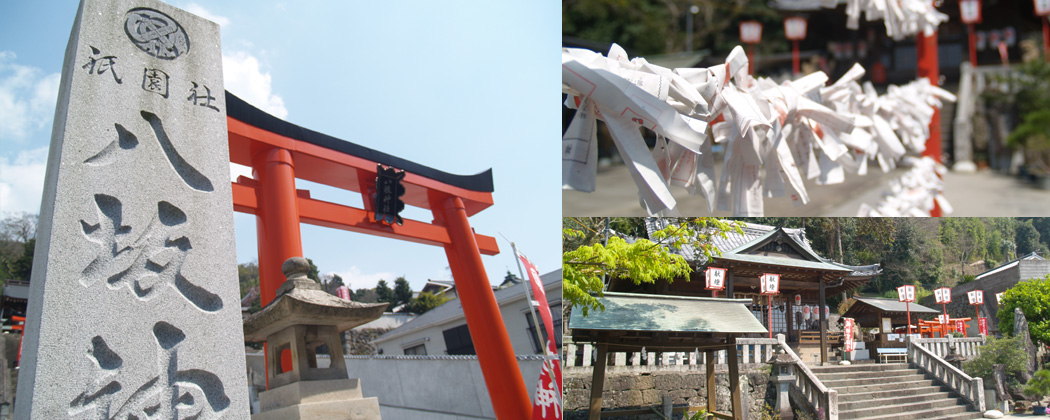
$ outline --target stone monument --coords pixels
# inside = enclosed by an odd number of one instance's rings
[[[1014,308],[1014,336],[1020,338],[1025,354],[1025,368],[1021,373],[1022,382],[1026,382],[1032,378],[1038,366],[1037,361],[1037,355],[1036,348],[1031,339],[1027,320],[1021,308]]]
[[[387,304],[365,304],[344,300],[321,290],[319,284],[305,276],[310,267],[308,261],[301,257],[288,258],[282,266],[282,271],[287,279],[277,291],[277,298],[259,311],[244,319],[244,336],[247,341],[267,343],[268,390],[259,394],[259,401],[262,412],[252,416],[252,420],[290,420],[303,419],[332,420],[380,420],[378,398],[363,398],[359,379],[349,379],[339,337],[341,332],[381,317]],[[324,345],[330,358],[329,367],[318,367],[317,350]],[[290,366],[282,366],[282,352],[288,352],[291,360]]]
[[[66,51],[54,123],[35,253],[15,411],[17,419],[148,419],[249,419],[235,254],[225,101],[218,24],[153,0],[82,0]]]

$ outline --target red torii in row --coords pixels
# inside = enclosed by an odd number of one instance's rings
[[[481,254],[494,255],[500,253],[494,237],[474,234],[467,218],[493,205],[491,170],[471,176],[454,175],[303,128],[272,116],[226,92],[230,162],[252,167],[254,178],[239,177],[232,185],[234,211],[256,215],[261,301],[263,307],[275,298],[276,291],[284,280],[280,267],[287,258],[303,255],[299,223],[304,223],[444,247],[496,416],[501,419],[530,418],[532,407],[507,333],[481,259]],[[405,170],[403,203],[432,211],[433,223],[405,220],[402,226],[375,222],[373,202],[377,163]],[[296,190],[296,178],[362,194],[363,209],[312,199],[308,190]]]

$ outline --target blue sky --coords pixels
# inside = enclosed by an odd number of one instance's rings
[[[238,1],[200,2],[175,1],[171,4],[218,22],[222,28],[223,61],[226,89],[260,108],[296,124],[451,173],[472,174],[494,168],[495,205],[470,219],[475,231],[498,238],[502,253],[483,259],[491,282],[499,284],[508,269],[517,273],[509,243],[502,236],[509,238],[545,273],[560,267],[560,171],[558,149],[561,128],[560,99],[560,2],[373,2],[317,1],[277,2]],[[4,216],[17,212],[38,212],[63,55],[79,2],[72,0],[0,2],[0,212]],[[404,275],[416,291],[429,279],[450,279],[443,249],[302,224],[304,255],[313,259],[323,273],[339,273],[353,288],[374,287],[377,281]],[[254,215],[235,214],[238,262],[249,262],[257,257]],[[360,207],[360,196],[300,180],[296,187],[311,190],[313,197]],[[426,222],[432,221],[429,211],[409,207],[402,216]]]

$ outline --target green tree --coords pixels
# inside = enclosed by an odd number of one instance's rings
[[[340,287],[345,285],[343,278],[337,274],[333,273],[329,275],[322,276],[322,289],[328,293],[334,295],[338,294],[337,290]],[[353,297],[351,295],[351,300]]]
[[[309,265],[309,270],[307,273],[307,277],[321,284],[320,276],[318,268],[311,259],[307,258]]]
[[[450,300],[449,298],[439,295],[434,295],[428,292],[421,293],[408,304],[402,311],[417,314],[422,314],[440,306]]]
[[[1025,368],[1024,364],[1025,356],[1024,351],[1018,338],[1004,338],[988,337],[987,343],[981,347],[980,355],[973,360],[963,364],[963,370],[972,377],[982,377],[986,383],[994,383],[994,364],[1005,364],[1005,370],[1008,376],[1018,376]]]
[[[412,291],[410,285],[405,278],[402,276],[394,280],[393,298],[392,307],[394,307],[410,303],[412,299]]]
[[[1020,282],[1004,292],[997,314],[1000,332],[1010,335],[1014,335],[1014,308],[1021,308],[1028,322],[1030,335],[1033,341],[1050,344],[1050,303],[1047,299],[1050,294],[1050,274],[1041,279],[1034,279]]]
[[[37,215],[23,212],[6,217],[0,221],[0,281],[13,280],[29,281],[31,276],[36,234],[38,219]]]
[[[1040,234],[1033,225],[1031,220],[1026,220],[1028,221],[1020,222],[1017,226],[1015,241],[1017,248],[1017,256],[1019,257],[1040,250]]]
[[[240,296],[245,296],[252,287],[259,287],[259,269],[256,261],[250,261],[252,262],[238,264],[238,273],[240,289]]]
[[[395,300],[393,291],[388,285],[386,281],[381,279],[379,280],[375,289],[377,300],[377,302],[390,304],[387,309],[391,309]]]
[[[353,294],[352,300],[356,302],[369,303],[374,303],[378,302],[378,296],[375,288],[360,288],[355,290]]]
[[[570,302],[571,307],[581,309],[585,317],[591,309],[605,310],[596,298],[601,296],[604,288],[603,277],[609,275],[628,279],[636,283],[652,283],[658,280],[669,281],[682,277],[688,279],[688,275],[692,270],[684,257],[668,252],[668,247],[677,247],[692,243],[699,254],[694,257],[709,257],[722,254],[709,240],[716,235],[726,238],[726,232],[731,229],[741,232],[739,226],[732,222],[714,218],[675,219],[667,228],[654,232],[651,236],[656,242],[641,237],[631,244],[617,236],[611,236],[603,246],[594,227],[601,226],[604,219],[596,218],[566,218],[563,222],[563,247],[568,243],[576,244],[563,253],[563,298]]]

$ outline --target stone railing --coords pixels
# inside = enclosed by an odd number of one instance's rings
[[[955,352],[967,359],[971,359],[979,355],[979,347],[985,344],[986,340],[984,336],[975,337],[955,338],[951,337],[943,338],[925,338],[914,340],[917,345],[920,345],[942,359],[948,355],[951,348],[955,347]]]
[[[636,367],[671,366],[703,366],[706,361],[705,352],[660,352],[647,350],[644,358],[641,352],[609,352],[608,368],[628,366]],[[776,346],[779,345],[777,339],[761,338],[738,338],[736,342],[740,348],[738,352],[738,362],[745,365],[750,364],[766,364],[772,356]],[[563,350],[563,366],[568,368],[593,366],[595,354],[594,345],[583,343],[578,344],[566,341]],[[714,352],[716,364],[726,364],[726,350]],[[582,352],[582,357],[578,359],[577,354]]]
[[[793,360],[796,373],[796,379],[791,390],[791,396],[797,404],[805,404],[821,420],[838,420],[838,400],[837,391],[827,388],[806,365],[785,341],[784,335],[778,333],[777,338],[778,344]]]
[[[909,339],[907,345],[908,361],[960,395],[974,408],[982,414],[986,409],[983,382],[982,378],[972,378],[959,369],[950,364],[926,347],[924,341],[937,339]]]
[[[979,96],[988,88],[1005,92],[1009,90],[1008,76],[1018,73],[1015,69],[998,65],[990,66],[971,67],[967,61],[960,64],[960,78],[953,132],[955,157],[954,171],[972,172],[976,170],[973,158],[974,119],[982,105],[978,103]]]

